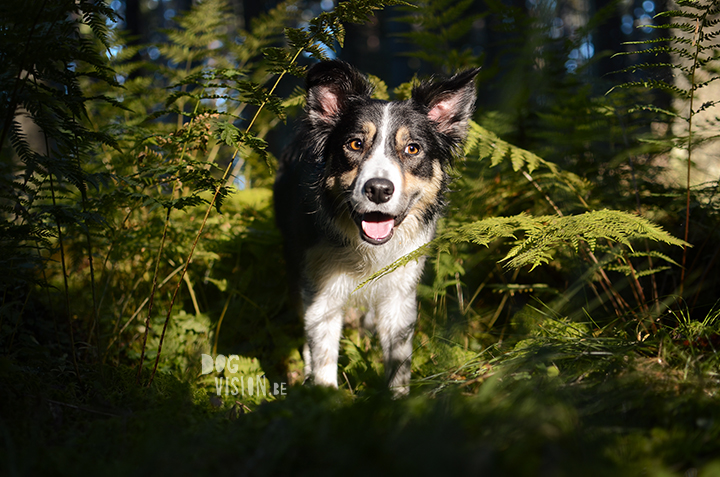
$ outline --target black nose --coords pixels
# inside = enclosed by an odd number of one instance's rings
[[[367,181],[364,186],[364,192],[368,199],[377,204],[388,202],[394,192],[394,186],[392,182],[386,179],[378,178],[374,178]]]

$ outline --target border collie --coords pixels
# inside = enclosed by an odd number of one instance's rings
[[[354,292],[357,286],[374,273],[431,240],[444,206],[443,196],[449,179],[445,169],[464,141],[476,98],[474,80],[478,70],[467,70],[447,80],[424,83],[414,87],[410,100],[389,102],[373,99],[371,83],[353,67],[341,61],[327,61],[314,65],[307,74],[306,118],[296,140],[281,158],[274,188],[275,208],[278,225],[283,235],[288,272],[302,296],[306,342],[304,350],[305,379],[320,385],[337,387],[337,361],[345,311],[352,305],[365,312],[365,323],[374,325],[382,347],[387,383],[396,395],[407,395],[410,376],[413,333],[417,315],[416,288],[423,269],[424,259],[412,262]]]

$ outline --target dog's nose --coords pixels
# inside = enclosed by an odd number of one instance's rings
[[[377,204],[388,202],[394,192],[394,184],[389,180],[381,178],[374,178],[367,181],[364,186],[364,191],[367,198]]]

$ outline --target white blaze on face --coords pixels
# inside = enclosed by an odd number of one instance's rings
[[[391,103],[387,103],[384,107],[382,120],[378,128],[377,135],[373,143],[373,153],[361,166],[351,199],[359,212],[377,212],[390,215],[398,215],[401,211],[401,199],[403,188],[403,176],[399,166],[392,158],[387,155],[387,149],[394,150],[394,143],[388,149],[388,142],[393,140],[390,129],[390,113]],[[393,184],[394,192],[390,199],[386,203],[376,204],[367,198],[364,191],[366,184],[370,179],[387,179]],[[373,238],[381,238],[389,233],[386,225],[368,226],[369,230],[364,229],[366,234]]]

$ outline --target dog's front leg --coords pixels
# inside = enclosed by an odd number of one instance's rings
[[[337,369],[339,346],[343,323],[343,309],[344,301],[332,295],[331,290],[323,290],[315,296],[307,308],[305,313],[304,324],[309,356],[304,356],[306,363],[305,371],[310,374],[312,382],[318,385],[331,386],[337,388]]]
[[[396,396],[403,396],[408,394],[411,371],[412,341],[416,319],[417,309],[415,294],[394,293],[384,297],[377,305],[377,329],[383,352],[386,378],[389,387]]]

